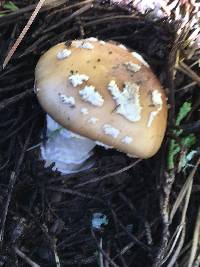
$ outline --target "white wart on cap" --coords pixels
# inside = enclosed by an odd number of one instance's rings
[[[36,87],[40,89],[37,93],[38,99],[44,110],[54,119],[64,127],[73,132],[117,149],[127,154],[136,156],[142,158],[148,158],[155,154],[158,150],[162,142],[166,128],[167,116],[167,109],[165,93],[159,81],[153,73],[149,66],[139,54],[116,44],[97,40],[96,38],[87,38],[89,39],[73,41],[69,44],[62,43],[55,46],[48,50],[40,59],[37,65],[35,73]]]

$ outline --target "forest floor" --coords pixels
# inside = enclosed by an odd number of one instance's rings
[[[134,6],[131,1],[91,1],[65,0],[60,4],[53,6],[44,5],[27,33],[4,70],[0,67],[0,267],[23,267],[27,266],[38,267],[82,266],[119,267],[161,266],[192,267],[200,266],[200,101],[199,50],[198,35],[197,7],[194,1],[170,1],[175,4],[163,9],[166,16],[158,18],[151,12],[143,12],[138,4]],[[96,165],[87,171],[63,176],[49,168],[44,168],[44,162],[40,160],[38,145],[41,141],[41,135],[45,127],[45,115],[38,103],[34,91],[34,70],[39,57],[50,47],[60,42],[87,37],[96,37],[102,40],[115,40],[142,54],[160,80],[167,94],[169,111],[167,132],[161,148],[157,154],[150,159],[144,160],[130,158],[122,153],[97,147],[95,151]],[[0,66],[23,29],[39,1],[27,0],[15,1],[1,1],[0,8]],[[93,228],[94,218],[100,214],[100,229]]]

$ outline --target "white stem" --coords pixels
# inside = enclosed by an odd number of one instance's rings
[[[87,169],[93,165],[93,162],[89,161],[85,161],[90,158],[93,154],[92,150],[96,144],[92,140],[82,137],[71,132],[63,128],[49,116],[47,114],[47,135],[48,139],[46,143],[41,145],[41,153],[42,159],[46,161],[45,167],[47,167],[54,162],[55,164],[52,170],[57,170],[64,174],[76,172],[82,170]]]

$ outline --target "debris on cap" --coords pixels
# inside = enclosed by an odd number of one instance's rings
[[[57,53],[57,58],[61,60],[66,58],[70,56],[71,54],[71,50],[65,49],[62,50]]]
[[[87,75],[83,74],[77,74],[79,73],[71,75],[70,74],[69,79],[70,81],[73,86],[73,87],[77,87],[79,85],[83,84],[84,81],[88,81],[89,77]]]
[[[102,106],[104,102],[104,99],[103,98],[98,91],[96,91],[95,87],[91,85],[90,86],[86,86],[81,90],[79,92],[80,95],[83,100],[90,103],[95,106]]]

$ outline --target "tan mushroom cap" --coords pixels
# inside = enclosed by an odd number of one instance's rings
[[[166,127],[167,117],[167,107],[165,94],[159,81],[155,76],[148,65],[142,58],[121,46],[112,43],[99,41],[92,38],[90,39],[75,41],[69,44],[61,43],[48,50],[40,59],[36,67],[35,76],[35,83],[38,100],[45,111],[56,121],[69,130],[73,132],[112,147],[127,154],[142,158],[148,158],[155,154],[159,149],[163,139]],[[126,109],[125,96],[121,100],[109,90],[109,85],[115,84],[121,93],[127,87],[132,98],[127,100],[133,102],[137,117],[133,114],[133,119],[127,118],[125,113],[118,113],[121,103]],[[87,86],[94,86],[96,94],[87,95]]]

